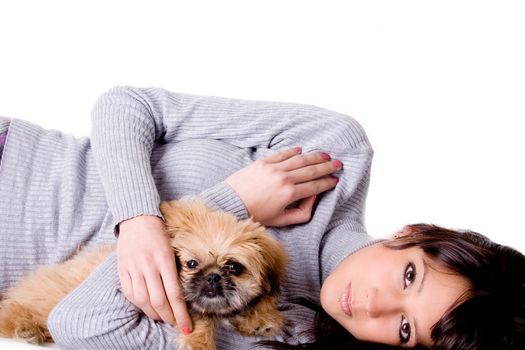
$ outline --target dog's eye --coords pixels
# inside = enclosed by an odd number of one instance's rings
[[[198,266],[198,262],[195,260],[189,260],[186,264],[189,269],[194,269]]]
[[[241,264],[237,262],[233,261],[229,261],[226,266],[227,269],[229,273],[234,275],[236,276],[240,275],[243,271],[244,270],[244,266]]]

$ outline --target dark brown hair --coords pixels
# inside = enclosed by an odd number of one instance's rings
[[[430,334],[437,349],[483,350],[488,349],[514,350],[525,349],[525,256],[516,250],[493,242],[483,235],[470,231],[455,231],[432,225],[419,224],[406,227],[401,233],[402,238],[384,243],[388,247],[394,249],[404,249],[414,246],[421,248],[428,257],[468,279],[472,283],[469,297],[444,315],[434,326]]]
[[[525,256],[513,248],[497,244],[481,234],[464,230],[453,230],[429,224],[416,224],[407,226],[397,234],[400,238],[382,243],[390,249],[405,249],[418,246],[435,263],[463,276],[470,281],[471,287],[468,297],[450,310],[432,327],[431,335],[435,349],[450,350],[525,350]],[[400,347],[361,342],[357,340],[347,331],[323,311],[319,310],[312,333],[316,339],[314,343],[291,346],[276,342],[261,342],[261,344],[276,349],[400,349]]]

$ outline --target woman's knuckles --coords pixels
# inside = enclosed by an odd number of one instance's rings
[[[319,177],[320,175],[320,170],[322,170],[318,167],[313,166],[305,169],[305,175],[310,179],[315,179]]]
[[[170,308],[169,304],[166,299],[152,298],[151,300],[151,304],[154,309],[157,310],[166,310]]]
[[[140,308],[144,308],[150,305],[150,301],[147,294],[142,292],[136,291],[135,291],[133,299],[133,303]]]

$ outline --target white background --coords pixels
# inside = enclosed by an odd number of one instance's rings
[[[384,238],[406,223],[429,222],[457,228],[470,228],[525,251],[525,230],[523,223],[525,204],[525,125],[525,7],[523,1],[245,1],[49,1],[18,1],[0,2],[0,115],[27,119],[46,127],[64,130],[80,136],[89,134],[90,109],[98,96],[113,85],[160,86],[173,91],[252,99],[275,100],[313,104],[348,114],[359,120],[367,131],[376,152],[367,210],[367,225],[371,234]]]
[[[100,94],[115,85],[157,86],[180,92],[252,99],[286,101],[313,104],[351,115],[364,126],[375,149],[375,156],[367,210],[367,224],[370,234],[385,238],[406,223],[429,222],[451,227],[474,229],[502,243],[511,245],[525,252],[525,229],[522,223],[525,206],[525,125],[525,3],[521,1],[444,0],[438,1],[328,1],[286,0],[238,1],[53,1],[0,0],[0,115],[26,119],[46,127],[60,129],[81,136],[89,134],[89,117],[91,106]],[[20,344],[0,339],[0,349],[30,349]]]
[[[313,104],[351,115],[364,126],[375,149],[375,156],[367,210],[367,226],[372,235],[386,237],[406,223],[429,222],[456,228],[470,228],[525,252],[525,230],[523,223],[525,204],[525,125],[525,5],[523,1],[289,1],[76,1],[0,1],[0,114],[32,121],[46,127],[64,130],[79,136],[89,134],[89,118],[91,106],[99,95],[114,85],[157,86],[180,92],[264,100],[274,100]]]

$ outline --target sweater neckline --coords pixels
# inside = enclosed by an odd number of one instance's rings
[[[321,285],[325,280],[345,258],[361,249],[385,240],[374,238],[367,234],[361,225],[362,230],[356,230],[355,224],[349,223],[345,223],[334,228],[325,235],[321,243],[320,266],[320,271]]]

